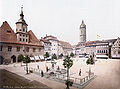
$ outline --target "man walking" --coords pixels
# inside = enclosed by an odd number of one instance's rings
[[[79,75],[80,77],[81,75],[81,70],[80,68]]]

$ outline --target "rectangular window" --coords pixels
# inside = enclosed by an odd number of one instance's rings
[[[26,47],[26,52],[29,52],[29,47]]]
[[[39,53],[41,50],[41,48],[39,48]]]
[[[33,48],[33,52],[35,52],[36,48]]]
[[[0,46],[0,51],[2,51],[3,46]]]
[[[23,41],[24,43],[24,38]]]
[[[20,51],[20,47],[17,47],[16,50],[18,53]]]
[[[120,51],[118,51],[118,54],[120,54]]]
[[[27,43],[27,38],[26,41]]]
[[[12,46],[8,46],[8,51],[12,51]]]
[[[21,41],[21,38],[18,40]]]

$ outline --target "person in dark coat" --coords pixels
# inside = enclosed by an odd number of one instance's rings
[[[44,75],[43,71],[41,69],[41,77],[45,76]]]
[[[46,72],[48,72],[49,68],[48,70],[48,66],[46,66]]]
[[[39,69],[39,65],[37,65],[38,70]]]
[[[81,75],[81,70],[80,68],[79,75],[80,77]]]

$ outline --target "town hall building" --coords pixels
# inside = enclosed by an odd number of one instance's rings
[[[33,30],[29,30],[28,32],[28,25],[24,19],[23,8],[23,6],[21,9],[20,18],[16,23],[16,34],[10,26],[7,21],[3,22],[3,23],[0,28],[0,64],[11,63],[16,62],[18,61],[17,56],[18,58],[18,55],[22,54],[24,57],[25,55],[32,56],[36,56],[43,55],[44,51],[43,47],[44,49],[44,47],[37,38],[32,31]]]

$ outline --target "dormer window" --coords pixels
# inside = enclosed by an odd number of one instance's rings
[[[11,33],[11,31],[9,30],[7,30],[7,33]]]

